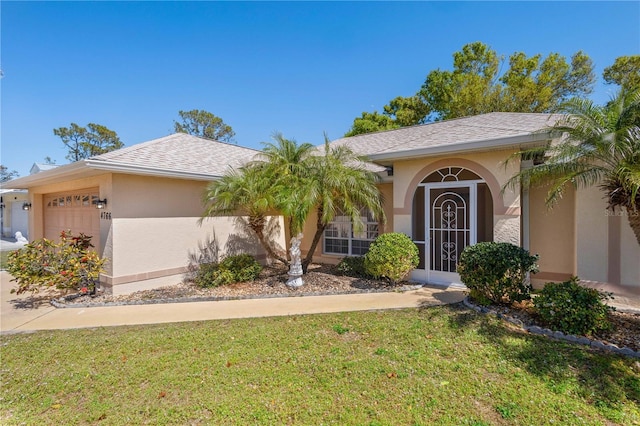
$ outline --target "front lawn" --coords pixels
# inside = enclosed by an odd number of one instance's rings
[[[171,424],[414,425],[575,424],[598,425],[607,424],[640,425],[640,368],[637,360],[590,351],[587,347],[566,344],[512,330],[499,320],[454,306],[377,312],[365,312],[45,332],[1,336],[2,384],[0,391],[0,424],[90,424],[111,425],[134,424]]]
[[[9,254],[12,252],[10,251],[0,251],[0,269],[2,269],[6,268],[7,263]]]

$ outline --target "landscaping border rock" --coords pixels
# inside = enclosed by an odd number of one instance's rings
[[[569,335],[560,331],[556,331],[534,325],[524,325],[522,321],[509,315],[497,312],[486,307],[476,305],[471,302],[468,297],[465,297],[462,303],[467,307],[480,313],[493,315],[500,319],[504,320],[532,334],[542,335],[559,340],[561,340],[611,352],[634,358],[640,358],[640,351],[634,351],[633,349],[626,347],[621,348],[612,344],[607,344],[601,341],[590,339],[584,336]]]

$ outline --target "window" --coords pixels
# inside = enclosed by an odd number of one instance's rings
[[[324,253],[331,254],[362,256],[367,252],[372,241],[378,236],[379,230],[379,225],[377,221],[373,219],[372,214],[365,209],[361,209],[361,219],[364,226],[360,232],[354,232],[353,226],[349,217],[339,212],[331,223],[330,222],[324,232]]]

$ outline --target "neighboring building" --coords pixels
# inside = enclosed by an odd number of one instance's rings
[[[505,163],[515,153],[522,149],[549,143],[555,135],[539,131],[555,124],[559,117],[548,114],[504,113],[490,113],[477,116],[444,121],[340,139],[331,144],[343,144],[388,170],[381,186],[386,202],[387,224],[385,230],[404,233],[412,237],[420,252],[420,266],[412,272],[412,280],[446,285],[461,282],[455,270],[458,257],[465,246],[483,241],[501,241],[520,245],[540,255],[540,273],[532,276],[534,284],[568,279],[573,274],[583,279],[620,285],[640,291],[640,248],[626,219],[607,210],[603,194],[597,187],[578,191],[569,190],[559,204],[550,211],[545,205],[545,188],[522,192],[517,188],[503,188],[508,179],[526,165],[516,160]],[[318,247],[314,258],[334,263],[344,256],[362,254],[377,235],[378,225],[369,221],[366,232],[353,236],[348,219],[339,217],[325,232],[323,244]],[[305,235],[312,235],[312,225],[305,230]]]
[[[0,191],[0,224],[1,236],[4,238],[11,238],[15,237],[16,232],[21,232],[24,237],[28,239],[28,212],[24,210],[24,206],[28,201],[28,194],[26,190],[9,189],[5,189],[5,185],[9,182],[4,182]]]
[[[603,194],[596,188],[568,192],[552,211],[544,205],[546,190],[538,189],[503,188],[506,182],[525,165],[517,159],[504,163],[519,150],[552,142],[554,135],[542,130],[554,124],[558,117],[548,114],[493,113],[340,139],[331,144],[344,144],[371,160],[382,177],[380,188],[384,196],[387,221],[384,227],[363,213],[366,229],[355,235],[346,217],[338,217],[327,228],[313,258],[318,262],[337,263],[343,256],[364,254],[372,240],[381,232],[401,232],[410,235],[420,250],[420,264],[410,277],[416,281],[447,285],[459,283],[455,262],[465,246],[482,241],[502,241],[520,245],[540,255],[540,272],[532,277],[534,284],[564,280],[575,274],[584,280],[612,283],[640,294],[640,248],[626,219],[607,210]],[[29,238],[55,238],[63,228],[92,235],[99,253],[111,259],[101,280],[117,293],[139,289],[128,284],[143,280],[147,288],[173,282],[184,273],[189,253],[214,238],[222,253],[245,251],[264,258],[261,248],[237,217],[210,218],[197,225],[204,208],[200,200],[207,183],[223,175],[231,167],[237,167],[253,159],[258,151],[181,134],[175,134],[11,181],[6,187],[28,189],[32,209],[29,215]],[[282,218],[274,216],[274,242],[283,249],[287,241]],[[313,215],[305,228],[301,251],[308,250],[316,219]],[[106,208],[99,210],[94,207],[98,200],[106,201]]]
[[[242,217],[207,218],[199,224],[203,211],[202,196],[208,182],[220,177],[231,167],[238,167],[253,159],[257,151],[239,146],[217,142],[179,133],[121,149],[17,179],[6,184],[10,187],[28,189],[31,206],[29,213],[29,239],[47,238],[57,240],[61,231],[68,229],[77,234],[81,232],[93,237],[92,242],[100,254],[110,259],[101,280],[104,286],[115,293],[123,293],[142,288],[151,288],[179,281],[186,270],[190,253],[196,253],[199,247],[215,241],[221,253],[245,251],[264,259],[260,246],[243,226]],[[280,218],[276,217],[273,237],[275,244],[285,247],[284,236],[279,233],[283,226]],[[103,203],[104,208],[96,209],[98,200]]]
[[[40,172],[50,170],[60,166],[59,165],[53,164],[37,163],[37,162],[32,165],[32,166],[30,170],[30,174],[35,174]]]
[[[15,238],[16,232],[20,232],[25,238],[29,239],[28,228],[28,208],[31,208],[28,204],[29,197],[27,191],[22,189],[4,189],[9,183],[9,181],[1,184],[0,195],[0,230],[2,238]],[[34,174],[57,167],[57,165],[34,163],[30,170],[30,174]]]

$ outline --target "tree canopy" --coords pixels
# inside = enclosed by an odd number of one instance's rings
[[[631,91],[640,90],[640,55],[633,55],[631,56],[623,56],[616,58],[614,64],[604,69],[603,76],[605,82],[609,84],[615,84],[621,86],[622,89],[626,91]]]
[[[236,135],[231,126],[225,124],[221,118],[207,111],[203,110],[194,109],[189,111],[179,111],[181,122],[174,121],[174,131],[178,133],[186,133],[208,139],[225,142],[233,142],[233,137]]]
[[[376,111],[372,113],[364,112],[361,117],[356,118],[347,136],[420,124],[433,120],[442,120],[498,111],[507,112],[549,112],[554,110],[563,102],[573,97],[591,94],[595,80],[592,61],[587,55],[580,51],[573,54],[569,60],[557,53],[552,53],[544,57],[540,54],[529,56],[522,52],[516,52],[509,56],[507,65],[504,57],[482,42],[475,42],[463,46],[462,50],[453,54],[453,70],[437,69],[429,72],[423,85],[413,97],[397,97],[385,105],[381,114]]]
[[[19,176],[18,172],[14,170],[10,171],[9,171],[7,167],[3,165],[0,165],[0,183],[2,182],[6,182],[14,178]]]
[[[81,127],[75,123],[71,123],[70,127],[62,127],[52,130],[55,135],[60,137],[62,141],[69,151],[66,157],[69,161],[73,162],[122,148],[124,145],[119,138],[117,133],[100,124],[90,123],[85,127]]]

